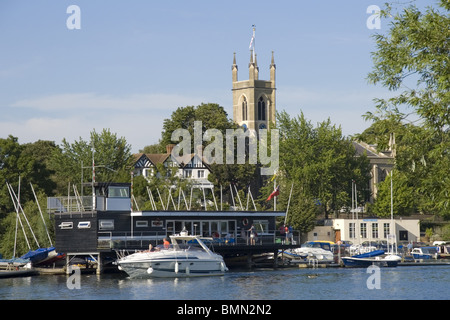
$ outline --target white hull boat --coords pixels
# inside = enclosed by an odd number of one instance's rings
[[[223,275],[228,269],[225,264],[222,256],[214,253],[202,242],[202,239],[209,239],[196,236],[177,236],[170,236],[172,244],[167,248],[157,248],[154,250],[139,252],[126,256],[116,261],[120,270],[124,271],[132,278],[181,277],[195,277],[204,276]]]
[[[332,252],[321,248],[303,247],[299,248],[293,249],[293,252],[298,255],[302,255],[303,257],[305,254],[307,258],[312,259],[316,259],[320,261],[329,262],[330,262],[334,261],[334,257]]]

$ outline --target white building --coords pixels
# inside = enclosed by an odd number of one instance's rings
[[[308,233],[307,237],[307,241],[318,240],[324,240],[336,242],[339,241],[350,241],[353,243],[368,241],[390,241],[389,234],[395,234],[397,242],[402,241],[408,242],[415,241],[419,241],[420,237],[420,220],[416,219],[396,219],[392,220],[389,218],[364,218],[362,219],[332,219],[326,220],[324,226],[318,226]]]

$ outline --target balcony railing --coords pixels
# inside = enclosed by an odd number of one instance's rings
[[[93,211],[93,196],[68,196],[66,197],[47,197],[47,211],[49,214],[54,213],[61,213],[80,212]]]
[[[98,231],[98,249],[144,249],[148,248],[149,244],[156,245],[163,243],[163,239],[167,236],[166,232],[134,232]],[[208,244],[215,246],[253,245],[282,244],[300,244],[300,232],[296,230],[292,233],[292,236],[286,237],[277,230],[263,233],[258,233],[253,242],[248,233],[234,237],[233,236],[213,237],[211,241],[204,241]]]

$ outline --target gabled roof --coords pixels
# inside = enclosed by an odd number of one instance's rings
[[[139,153],[133,155],[134,159],[134,168],[144,168],[153,167],[158,164],[162,164],[167,161],[170,157],[170,153],[162,154],[153,154]],[[182,168],[185,168],[193,161],[196,156],[195,152],[190,154],[187,154],[179,157],[178,159],[174,159],[177,164]],[[201,161],[204,167],[208,168],[210,171],[210,168],[206,161],[203,158]]]
[[[133,155],[134,159],[134,167],[137,168],[144,168],[154,166],[158,165],[156,164],[164,163],[170,155],[171,154],[151,154],[139,153]]]
[[[164,163],[170,155],[171,154],[146,154],[146,155],[149,159],[154,165],[162,163]]]
[[[386,153],[382,152],[378,152],[375,147],[364,142],[358,141],[353,141],[352,143],[356,150],[356,156],[360,156],[366,154],[368,158],[384,158],[389,159],[387,158],[392,158],[392,156],[388,156]]]
[[[204,157],[201,160],[195,153],[191,153],[191,154],[184,155],[175,160],[179,163],[180,167],[184,168],[188,167],[191,162],[193,162],[195,157],[196,157],[202,162],[203,166],[207,168],[211,171],[209,166]]]

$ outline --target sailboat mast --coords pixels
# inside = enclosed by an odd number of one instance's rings
[[[31,182],[30,184],[31,188],[37,204],[38,206],[39,211],[45,228],[48,238],[50,246],[54,246],[52,244],[51,237],[50,237],[48,229],[43,215],[42,212],[39,202],[37,197],[33,186]]]

